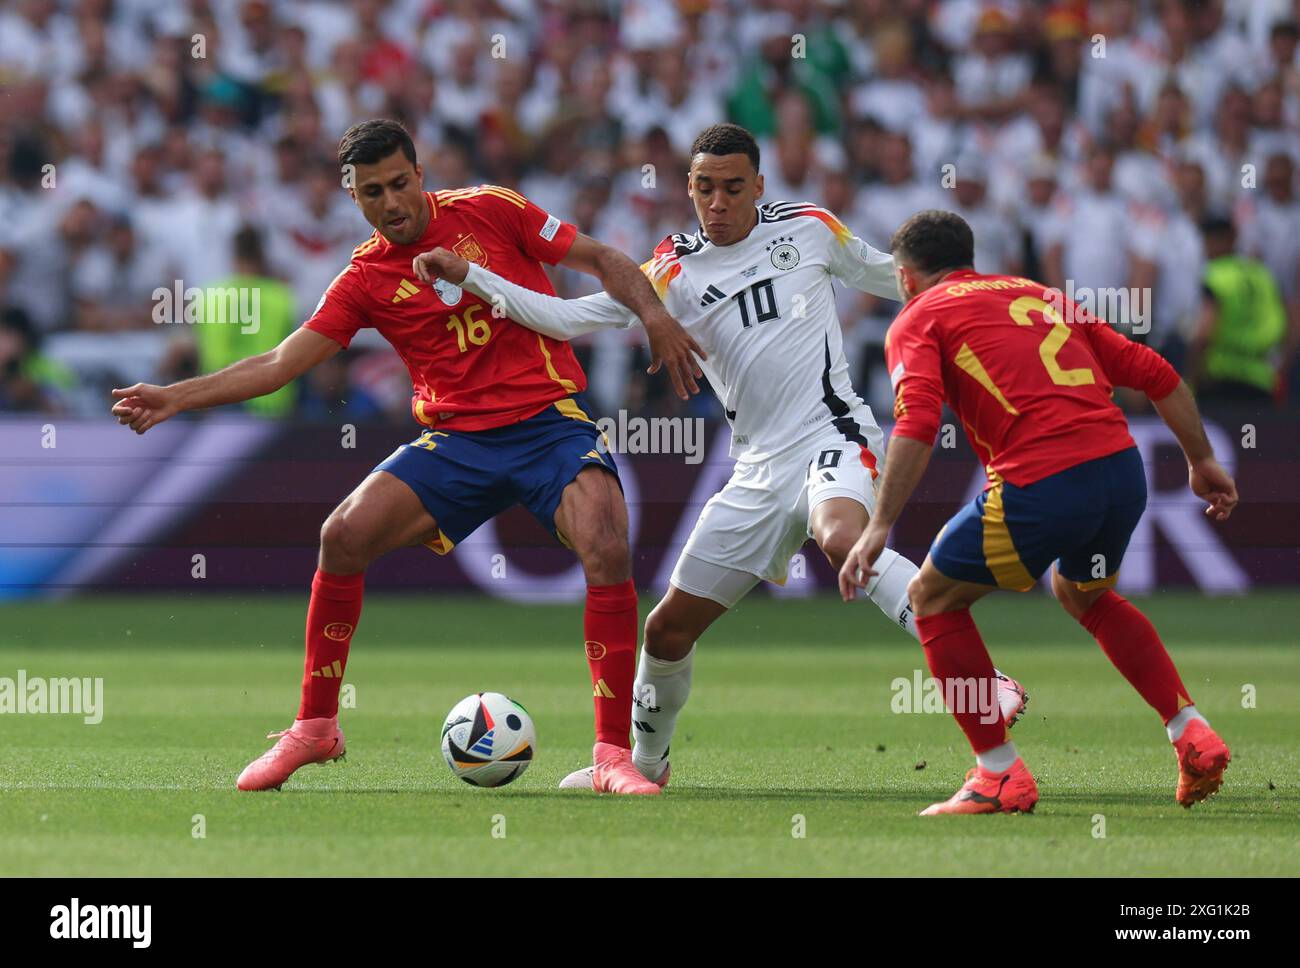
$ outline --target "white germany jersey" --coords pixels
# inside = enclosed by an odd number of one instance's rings
[[[775,203],[759,205],[757,225],[745,239],[723,248],[711,243],[701,230],[694,235],[676,234],[666,238],[643,268],[666,307],[710,357],[700,366],[722,403],[732,429],[731,456],[744,463],[765,460],[825,431],[829,423],[848,440],[860,440],[863,425],[875,425],[870,410],[852,388],[833,291],[833,279],[885,298],[898,299],[891,257],[857,238],[831,213],[810,203]],[[601,293],[582,302],[609,301],[608,311],[636,319],[613,298]]]

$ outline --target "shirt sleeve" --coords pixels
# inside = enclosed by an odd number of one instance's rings
[[[886,339],[886,358],[895,395],[893,434],[918,440],[928,445],[933,445],[940,423],[944,396],[940,348],[936,321],[927,314],[904,310],[891,326]]]
[[[576,299],[566,300],[517,285],[471,262],[463,287],[495,305],[500,305],[509,317],[527,327],[555,339],[566,340],[603,329],[629,327],[639,320],[632,311],[604,292]]]
[[[828,229],[827,242],[827,269],[834,276],[853,288],[884,298],[897,301],[899,297],[892,256],[875,248],[855,235],[834,216],[822,209],[812,213],[823,220]]]
[[[322,296],[310,318],[304,323],[304,327],[336,341],[345,349],[358,331],[368,325],[365,313],[359,309],[358,295],[362,286],[360,267],[353,262],[336,277]]]
[[[508,189],[486,186],[483,194],[479,196],[489,207],[495,216],[501,219],[520,248],[532,258],[549,265],[558,264],[566,257],[577,235],[576,227],[550,214],[521,195]]]
[[[1084,331],[1094,354],[1111,384],[1140,390],[1154,401],[1162,400],[1175,390],[1182,380],[1179,374],[1159,353],[1144,345],[1130,340],[1102,321],[1093,320],[1076,328]]]

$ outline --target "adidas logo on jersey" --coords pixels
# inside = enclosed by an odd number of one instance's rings
[[[403,279],[399,285],[394,295],[391,300],[392,303],[397,303],[405,299],[418,294],[419,290],[417,286],[409,280]]]
[[[715,286],[710,284],[707,288],[700,302],[700,306],[703,307],[710,305],[720,299],[726,298],[725,294]]]
[[[332,663],[315,670],[311,673],[312,677],[333,678],[342,678],[342,666],[339,659],[335,659]]]

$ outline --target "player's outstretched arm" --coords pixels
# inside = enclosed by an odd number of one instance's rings
[[[565,266],[595,276],[606,292],[637,315],[647,334],[652,362],[647,372],[653,374],[665,367],[678,395],[683,400],[700,391],[695,380],[703,375],[695,358],[706,359],[705,353],[665,308],[646,277],[634,262],[618,250],[579,233],[562,262]]]
[[[892,254],[876,249],[854,234],[832,233],[827,269],[834,276],[849,286],[876,296],[896,301],[900,299]],[[841,226],[843,233],[849,232]]]
[[[443,248],[439,247],[417,256],[413,261],[413,272],[421,281],[430,282],[442,279],[464,288],[504,310],[515,321],[552,338],[567,341],[579,336],[609,328],[627,328],[637,321],[635,314],[604,292],[576,299],[566,300],[520,286]]]
[[[680,398],[699,391],[694,379],[701,374],[691,354],[707,359],[706,354],[666,311],[638,267],[618,252],[579,234],[573,248],[587,250],[586,242],[614,256],[588,254],[583,258],[605,260],[617,266],[609,271],[620,277],[619,260],[629,265],[654,304],[642,314],[616,297],[617,293],[605,292],[568,301],[520,286],[441,247],[414,257],[412,271],[424,283],[442,279],[465,288],[496,305],[501,305],[513,320],[550,337],[563,340],[608,328],[627,328],[639,317],[649,338],[653,362],[648,372],[654,373],[666,365]]]
[[[1156,410],[1175,435],[1188,461],[1190,487],[1195,494],[1209,502],[1205,513],[1218,521],[1226,520],[1239,501],[1234,480],[1218,462],[1215,457],[1192,393],[1186,382],[1181,381],[1173,392],[1159,400],[1153,401]]]
[[[338,352],[342,346],[333,340],[310,330],[299,328],[272,350],[239,361],[219,371],[166,386],[142,384],[111,390],[116,400],[111,412],[123,424],[140,434],[180,412],[239,402],[274,392],[307,370]]]

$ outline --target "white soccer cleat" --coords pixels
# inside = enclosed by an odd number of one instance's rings
[[[1017,681],[995,670],[998,682],[998,702],[1005,722],[1008,727],[1013,726],[1024,714],[1029,698],[1023,686]]]
[[[568,774],[559,784],[559,789],[575,789],[592,790],[594,786],[593,780],[594,766],[589,766]]]
[[[589,766],[571,773],[561,780],[558,789],[571,789],[594,790],[594,766]],[[654,781],[662,789],[667,785],[670,775],[670,766],[666,766],[664,771],[658,780]]]

